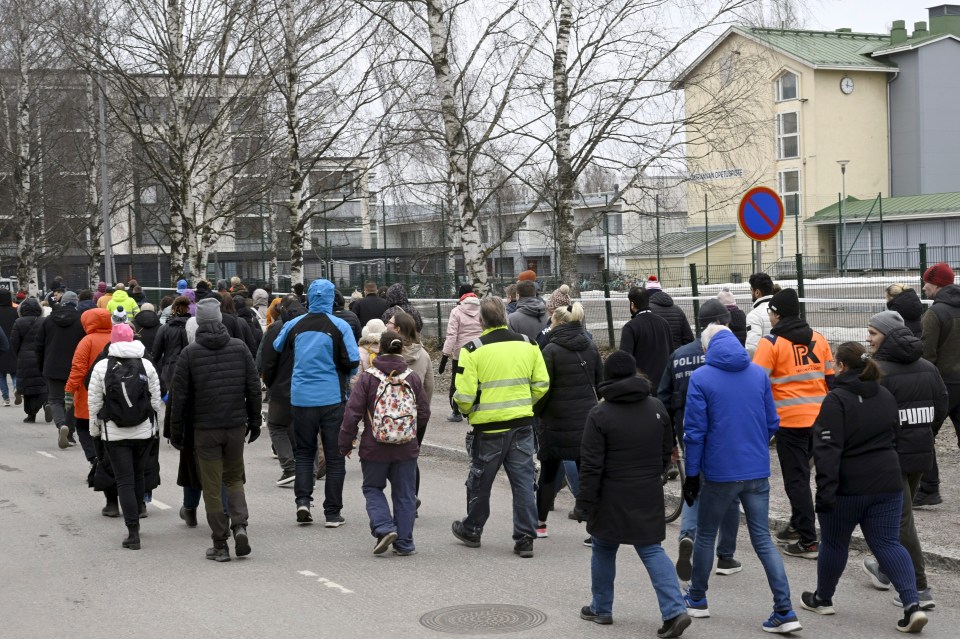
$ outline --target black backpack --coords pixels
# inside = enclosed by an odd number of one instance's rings
[[[104,380],[105,392],[104,404],[98,416],[103,420],[113,421],[118,427],[134,427],[152,418],[153,414],[146,371],[140,358],[121,358],[110,356],[107,360],[107,369]]]

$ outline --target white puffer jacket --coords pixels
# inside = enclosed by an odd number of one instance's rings
[[[103,435],[104,441],[115,441],[131,439],[148,439],[156,433],[156,419],[146,421],[135,427],[119,427],[111,421],[107,421],[105,425],[96,416],[102,408],[105,397],[105,378],[108,362],[106,358],[95,365],[92,371],[88,391],[88,397],[90,420],[90,430],[92,437],[100,436],[102,430],[106,430]],[[109,355],[114,357],[129,358],[141,358],[147,375],[151,406],[156,414],[160,412],[162,404],[159,377],[152,363],[144,357],[145,350],[142,341],[112,343],[109,347]]]

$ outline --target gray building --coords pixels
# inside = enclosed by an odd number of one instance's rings
[[[897,65],[897,71],[888,84],[890,176],[890,193],[892,197],[960,191],[960,120],[957,116],[960,94],[960,5],[940,5],[929,9],[929,23],[917,22],[910,37],[903,21],[894,21],[890,36],[890,45],[873,51],[871,56]]]

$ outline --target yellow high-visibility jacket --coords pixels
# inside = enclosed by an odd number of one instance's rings
[[[485,330],[480,337],[466,344],[460,352],[454,398],[462,413],[467,416],[471,425],[485,432],[500,432],[532,423],[534,405],[549,389],[549,377],[540,349],[525,336],[511,331],[504,326]]]

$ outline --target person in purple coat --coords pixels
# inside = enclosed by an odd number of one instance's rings
[[[416,515],[416,480],[419,445],[414,431],[408,441],[401,443],[389,443],[377,441],[374,436],[374,418],[381,379],[368,369],[360,374],[352,391],[344,413],[338,442],[340,453],[348,458],[353,450],[361,419],[364,425],[359,444],[359,454],[363,478],[362,487],[372,535],[376,538],[373,554],[382,554],[393,544],[393,552],[399,556],[408,556],[416,553],[412,532]],[[371,365],[386,377],[402,377],[409,367],[402,356],[403,342],[399,334],[393,331],[384,331],[380,343],[380,353]],[[421,381],[415,372],[411,371],[403,378],[416,397],[416,429],[425,428],[430,416],[430,404]],[[389,479],[394,510],[392,514],[384,493]]]

